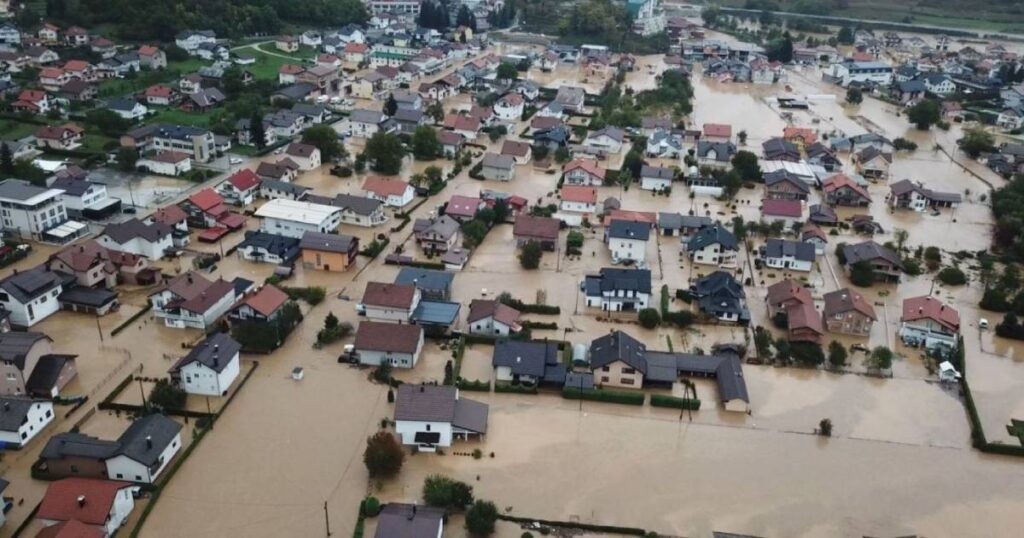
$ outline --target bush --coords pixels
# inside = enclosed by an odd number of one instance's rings
[[[562,398],[578,400],[580,399],[584,400],[642,406],[645,400],[645,394],[638,392],[632,392],[605,390],[601,389],[593,390],[581,390],[569,387],[564,387],[562,391]]]
[[[672,324],[680,328],[685,328],[690,326],[695,322],[695,315],[690,311],[682,311],[668,312],[662,319],[663,322]]]
[[[382,508],[379,500],[376,497],[370,496],[363,500],[361,510],[363,515],[369,517],[374,517],[378,515]]]
[[[1012,306],[1004,289],[998,288],[986,288],[979,305],[983,309],[996,312],[1007,312]]]
[[[494,532],[498,514],[497,509],[493,502],[487,501],[477,500],[467,512],[466,517],[466,527],[470,534],[475,537],[484,537],[491,536]]]
[[[808,342],[798,342],[790,344],[790,357],[798,363],[807,366],[824,364],[825,359],[825,355],[820,345]]]
[[[648,329],[652,329],[658,326],[661,322],[661,318],[657,310],[653,308],[646,308],[639,311],[638,317],[640,325]]]
[[[481,380],[468,380],[460,378],[456,381],[455,386],[461,390],[481,392],[490,392],[490,382]]]
[[[666,395],[656,394],[652,394],[650,400],[652,407],[660,407],[681,409],[700,410],[701,400],[692,398],[683,398]]]
[[[818,434],[825,437],[831,437],[833,429],[833,425],[831,420],[827,418],[820,420],[818,430]]]
[[[363,460],[371,477],[389,477],[398,473],[404,461],[404,451],[395,436],[386,431],[380,431],[367,439],[367,446],[364,452]]]
[[[536,386],[530,386],[519,384],[520,385],[515,385],[508,383],[496,383],[494,388],[496,393],[532,394],[537,394],[538,390]]]
[[[967,283],[967,278],[964,272],[957,267],[952,266],[942,269],[937,275],[939,281],[950,286],[960,286]]]
[[[538,304],[528,304],[514,298],[505,291],[497,296],[497,301],[516,309],[523,313],[529,313],[549,315],[556,315],[560,314],[560,307],[552,305]]]
[[[692,302],[693,298],[689,290],[681,289],[677,289],[675,293],[675,298],[679,299],[688,304]]]
[[[1014,312],[1009,312],[1004,317],[1002,321],[996,325],[995,331],[998,336],[1018,340],[1024,340],[1024,327],[1020,323],[1017,316]]]
[[[167,378],[161,378],[155,384],[149,395],[149,404],[164,409],[178,410],[184,408],[187,400],[187,393],[182,389],[173,384]]]
[[[850,271],[850,280],[853,285],[860,287],[868,287],[872,286],[875,280],[874,270],[867,261],[862,260],[852,264]]]
[[[527,241],[523,246],[519,255],[519,260],[522,268],[530,270],[537,269],[542,257],[543,251],[540,243],[535,241]]]
[[[848,355],[846,348],[839,341],[833,340],[829,345],[828,361],[832,367],[840,367],[845,366]]]
[[[473,502],[473,488],[467,484],[442,475],[435,475],[426,477],[422,490],[422,495],[425,502],[431,506],[453,510],[463,510]]]
[[[316,305],[323,301],[326,296],[326,289],[322,287],[281,287],[282,291],[289,295],[292,300],[302,300],[311,305]]]

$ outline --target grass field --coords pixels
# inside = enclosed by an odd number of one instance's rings
[[[27,136],[33,135],[41,126],[29,123],[20,122],[13,120],[4,119],[0,121],[0,131],[4,140],[18,140]]]
[[[941,1],[923,2],[908,0],[850,0],[847,7],[836,7],[831,1],[821,15],[893,22],[903,22],[957,28],[1015,33],[1024,33],[1024,11],[1015,6],[993,2],[982,2],[978,0],[966,0],[954,3]],[[778,0],[777,3],[782,11],[795,11],[803,0]],[[717,4],[728,7],[743,8],[750,6],[747,0],[715,0]]]
[[[210,114],[187,112],[174,107],[160,108],[156,115],[149,117],[146,121],[147,124],[158,123],[170,123],[205,128],[209,126]]]

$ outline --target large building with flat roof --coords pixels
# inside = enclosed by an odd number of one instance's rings
[[[330,233],[340,225],[342,209],[334,206],[280,198],[269,201],[258,209],[255,215],[262,218],[261,231],[268,233],[301,239],[306,232]]]

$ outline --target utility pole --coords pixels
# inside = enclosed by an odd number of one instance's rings
[[[144,409],[148,410],[148,405],[146,400],[146,396],[144,390],[142,379],[141,377],[137,377],[138,383],[139,381],[140,390],[140,394],[142,398],[143,406]]]
[[[95,319],[96,319],[96,324],[101,344],[103,341],[104,343],[104,339],[98,315]]]
[[[324,512],[326,528],[326,536],[329,537],[332,535],[330,528],[329,515],[327,507],[327,503],[325,500],[324,505]]]

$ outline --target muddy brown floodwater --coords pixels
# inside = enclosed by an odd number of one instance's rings
[[[889,380],[864,376],[859,354],[844,374],[750,365],[744,368],[753,406],[751,416],[719,411],[713,383],[696,382],[703,408],[689,417],[670,410],[568,401],[553,395],[464,394],[491,404],[487,438],[455,447],[458,453],[482,448],[484,459],[452,455],[411,455],[396,480],[369,481],[361,459],[365,441],[393,411],[384,387],[369,381],[369,370],[336,363],[345,341],[317,350],[312,345],[327,313],[357,324],[354,308],[368,280],[392,281],[398,269],[360,258],[356,267],[342,274],[298,270],[289,284],[327,287],[327,300],[313,308],[303,305],[306,318],[281,349],[268,356],[244,356],[261,365],[164,491],[141,533],[143,537],[324,536],[326,508],[333,534],[351,532],[359,500],[369,493],[388,501],[417,501],[424,476],[440,472],[470,482],[478,495],[517,515],[641,527],[672,535],[706,536],[713,530],[772,536],[860,536],[865,535],[1016,536],[1024,511],[1024,468],[1014,459],[982,455],[970,447],[968,424],[958,395],[939,385],[917,352],[895,344],[902,298],[932,291],[960,309],[974,395],[990,438],[1006,440],[1005,423],[1024,416],[1024,373],[1012,345],[978,330],[979,311],[977,286],[946,289],[926,275],[864,291],[880,316],[870,336],[841,342],[893,346],[901,355]],[[814,69],[787,74],[793,94],[818,96],[809,111],[794,113],[792,123],[848,135],[874,130],[915,140],[922,149],[898,156],[892,174],[970,195],[958,209],[937,214],[890,213],[883,202],[888,185],[873,184],[871,213],[886,229],[876,240],[891,241],[895,229],[907,229],[909,246],[937,244],[946,250],[977,250],[989,244],[991,215],[980,195],[1002,180],[953,151],[961,128],[923,133],[912,129],[890,106],[869,98],[856,109],[840,104],[842,91],[824,84]],[[709,349],[714,343],[746,341],[743,328],[706,326],[644,330],[626,315],[604,320],[581,305],[580,280],[610,262],[599,227],[586,232],[582,256],[571,260],[558,253],[545,253],[539,271],[520,270],[510,226],[497,226],[454,280],[453,299],[461,303],[507,291],[527,302],[540,298],[561,308],[558,331],[538,331],[538,335],[584,343],[614,328],[625,329],[654,349]],[[54,337],[57,352],[78,352],[81,372],[70,391],[101,398],[132,370],[160,376],[198,332],[167,329],[147,315],[114,338],[108,331],[143,306],[149,289],[124,292],[122,311],[101,319],[102,343],[93,318],[61,312],[37,326]],[[748,132],[748,148],[758,153],[762,141],[779,134],[788,123],[769,99],[784,92],[783,85],[760,87],[710,82],[694,76],[696,103],[691,123],[726,122]],[[723,220],[757,218],[763,189],[742,189],[733,205],[694,197],[681,185],[668,196],[654,196],[637,188],[600,187],[599,198],[620,197],[624,210],[691,212]],[[482,188],[511,192],[541,203],[555,203],[556,167],[519,165],[513,182],[475,181],[464,171],[411,216],[424,217],[454,194],[477,195]],[[665,283],[672,291],[711,271],[685,261],[675,238],[656,237],[646,252],[656,291]],[[42,441],[4,460],[5,476],[26,502],[7,515],[13,520],[24,519],[47,485],[27,478]],[[834,260],[835,244],[861,240],[848,232],[830,238],[829,253],[807,278],[815,298],[849,284]],[[787,276],[780,271],[751,271],[743,252],[743,276],[753,280],[746,290],[755,323],[766,324],[765,287]],[[439,381],[452,350],[431,341],[415,370],[395,374],[406,382]],[[297,181],[325,195],[359,192],[364,175],[340,180],[323,169],[303,174]],[[542,85],[583,85],[596,92],[605,81],[564,65],[551,74],[528,74]],[[227,256],[212,275],[263,280],[274,268]],[[462,373],[466,378],[491,379],[490,347],[476,344],[466,351]],[[665,65],[659,56],[644,56],[626,82],[636,89],[648,88]],[[107,434],[121,425],[99,414],[83,424],[83,431]],[[218,245],[192,244],[199,251],[220,252],[243,239],[238,231]],[[828,417],[836,424],[832,440],[811,435],[819,420]],[[393,227],[394,221],[375,230],[344,226],[341,231],[368,239]],[[408,226],[390,239],[419,257]],[[401,175],[407,177],[433,164],[450,168],[451,162],[406,162]],[[160,264],[171,273],[188,268],[188,258]],[[81,410],[49,431],[65,431],[85,413]],[[454,518],[444,536],[465,536],[459,518]],[[502,523],[497,536],[515,538],[522,530]],[[306,369],[302,382],[289,376],[296,365]],[[32,255],[36,263],[45,258],[45,246]],[[603,164],[619,168],[621,154]],[[481,140],[492,151],[502,144]],[[966,173],[954,159],[984,179]],[[349,140],[350,152],[363,142]]]

